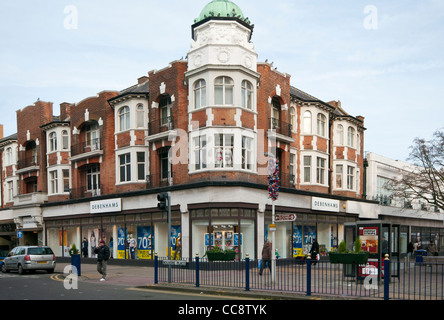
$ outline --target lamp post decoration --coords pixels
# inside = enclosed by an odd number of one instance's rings
[[[267,197],[273,201],[277,200],[279,195],[279,161],[274,159],[270,159],[268,163],[268,184],[269,184],[268,188],[269,196]]]

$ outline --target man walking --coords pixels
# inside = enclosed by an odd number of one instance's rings
[[[102,279],[101,277],[100,281],[105,281],[107,275],[106,270],[107,272],[107,262],[110,256],[110,251],[108,246],[106,246],[105,242],[106,241],[102,240],[100,242],[100,246],[95,248],[94,253],[97,254],[97,270],[101,275],[102,273]]]

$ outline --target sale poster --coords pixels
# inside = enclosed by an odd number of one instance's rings
[[[138,226],[137,229],[137,253],[138,259],[153,259],[153,238],[152,233],[151,226]]]

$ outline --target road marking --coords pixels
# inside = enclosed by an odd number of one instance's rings
[[[221,295],[206,294],[202,292],[200,293],[195,293],[185,292],[170,290],[147,289],[142,288],[126,288],[126,290],[137,291],[141,291],[158,292],[166,294],[188,295],[193,296],[200,296],[204,295],[206,297],[210,297],[221,298],[237,300],[241,299],[242,300],[257,300],[257,298],[239,297],[232,297]]]

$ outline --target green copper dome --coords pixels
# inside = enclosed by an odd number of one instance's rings
[[[207,18],[212,16],[217,17],[236,17],[243,20],[244,16],[240,8],[234,3],[228,0],[214,0],[205,6],[201,12],[199,17],[195,19],[195,23],[199,22]]]

